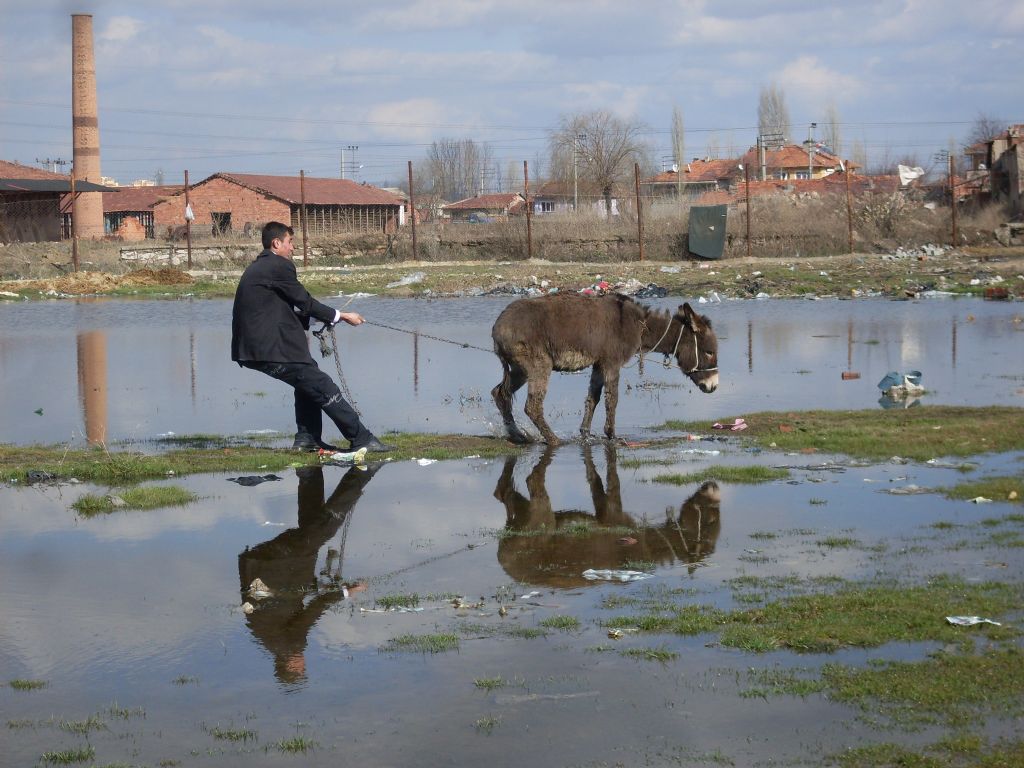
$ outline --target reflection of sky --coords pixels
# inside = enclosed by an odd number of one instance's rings
[[[1019,404],[1018,385],[1004,376],[1023,376],[1019,356],[1000,354],[1020,340],[1014,304],[972,300],[933,300],[917,302],[824,300],[820,301],[739,301],[696,306],[712,318],[720,338],[721,385],[713,396],[700,393],[676,371],[662,369],[659,358],[647,358],[643,380],[634,366],[623,373],[618,423],[623,434],[672,418],[711,419],[763,409],[876,407],[878,381],[890,370],[922,369],[929,404]],[[164,433],[240,433],[252,428],[293,432],[291,391],[285,386],[238,367],[229,360],[229,300],[18,303],[0,307],[3,332],[0,342],[0,442],[60,442],[83,437],[84,423],[76,390],[76,333],[99,328],[106,331],[108,434],[111,439],[145,438]],[[494,355],[421,338],[416,362],[412,336],[368,325],[358,329],[343,328],[338,335],[345,378],[369,424],[375,430],[495,433],[499,420],[489,394],[501,371]],[[507,302],[503,299],[405,300],[355,299],[348,307],[375,321],[489,348],[491,324]],[[559,433],[572,435],[578,428],[586,386],[586,375],[554,375],[547,400],[548,418]],[[841,382],[848,360],[861,379]],[[655,305],[674,309],[679,299],[654,301]],[[332,359],[320,361],[321,367],[336,376]],[[525,394],[518,394],[516,408],[519,419]],[[594,426],[600,430],[604,413],[599,409]],[[956,323],[956,359],[954,368],[953,329]]]

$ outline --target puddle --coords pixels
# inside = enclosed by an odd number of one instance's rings
[[[311,764],[434,765],[439,761],[576,765],[672,761],[699,764],[715,754],[745,765],[765,757],[810,760],[879,735],[852,721],[854,711],[819,697],[742,698],[746,668],[924,655],[922,644],[807,658],[788,653],[752,654],[718,645],[716,632],[692,636],[630,633],[611,641],[602,622],[631,612],[631,601],[671,600],[728,609],[746,606],[733,580],[743,576],[801,584],[812,578],[921,578],[928,573],[954,573],[968,580],[1020,580],[1022,563],[1015,550],[984,543],[990,530],[979,521],[1016,511],[1003,504],[977,506],[932,495],[893,496],[882,491],[896,485],[950,486],[963,477],[957,470],[920,464],[837,465],[826,456],[749,456],[726,440],[716,458],[681,456],[675,469],[688,472],[713,462],[790,466],[791,478],[760,485],[673,486],[649,481],[664,465],[623,468],[623,460],[654,454],[573,446],[506,459],[383,463],[365,469],[328,467],[280,472],[281,481],[239,487],[223,473],[177,479],[201,498],[190,506],[79,519],[69,507],[80,494],[107,490],[66,485],[0,489],[0,664],[5,678],[47,681],[38,692],[0,687],[0,716],[6,723],[5,758],[18,765],[35,764],[44,752],[84,745],[87,740],[59,726],[96,716],[108,728],[88,734],[98,765],[128,761],[134,764],[279,765],[281,742],[312,744]],[[397,638],[453,635],[458,648],[438,653],[398,650]],[[586,581],[587,569],[639,568],[653,578],[626,584]],[[239,609],[255,577],[272,591],[248,616]],[[1015,453],[979,461],[979,475],[1020,465]],[[649,648],[679,655],[663,663],[623,656],[619,650]]]
[[[0,442],[33,443],[144,441],[168,434],[254,435],[285,441],[294,432],[292,390],[230,362],[230,300],[89,300],[20,302],[0,307]],[[970,299],[916,301],[734,301],[700,307],[712,318],[720,341],[721,387],[712,395],[701,394],[676,370],[665,370],[657,358],[647,358],[642,377],[636,365],[623,371],[617,422],[620,434],[629,436],[672,418],[717,420],[731,414],[796,408],[880,408],[878,382],[890,371],[921,370],[926,391],[919,403],[956,405],[1023,404],[1024,373],[1005,350],[1019,345],[1024,328],[1018,304]],[[420,337],[370,325],[338,332],[345,377],[367,422],[376,430],[496,434],[501,421],[488,393],[501,376],[495,355],[429,339],[436,336],[490,349],[490,327],[508,301],[500,298],[444,300],[355,298],[348,307],[374,321],[420,333]],[[559,435],[574,436],[581,420],[587,380],[585,375],[553,375],[546,404],[547,417]],[[676,308],[679,299],[649,301],[652,306]],[[522,394],[516,402],[517,417],[525,423]],[[859,372],[860,379],[842,380],[842,372]],[[594,429],[601,429],[604,410],[599,408]],[[335,376],[332,360],[320,365]]]

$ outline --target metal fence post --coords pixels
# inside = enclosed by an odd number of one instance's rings
[[[644,256],[643,227],[642,204],[640,189],[640,182],[639,165],[635,161],[634,166],[636,201],[638,239],[639,261],[644,261]]]
[[[192,249],[191,226],[191,218],[189,214],[190,208],[190,197],[189,172],[186,168],[184,174],[186,213],[185,217],[186,223],[187,257],[187,265],[190,270],[192,267]]]
[[[418,260],[417,238],[416,231],[416,221],[414,197],[413,182],[413,170],[411,159],[408,163],[409,206],[409,211],[412,229],[412,239],[413,261]]]
[[[301,215],[301,227],[303,242],[303,267],[308,266],[308,238],[307,223],[306,204],[304,180],[304,170],[300,170],[300,193]]]
[[[531,215],[531,207],[529,197],[529,189],[528,162],[524,160],[524,188],[526,211],[527,233],[527,250],[528,258],[532,258],[532,238]]]

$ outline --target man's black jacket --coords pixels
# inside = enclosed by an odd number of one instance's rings
[[[305,331],[309,327],[310,317],[330,324],[336,316],[336,310],[315,300],[298,281],[294,264],[290,259],[275,254],[267,248],[244,271],[235,294],[232,318],[231,360],[241,362],[268,362],[313,363]]]

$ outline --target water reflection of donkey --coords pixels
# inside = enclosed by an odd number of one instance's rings
[[[653,310],[617,293],[596,298],[562,293],[512,302],[500,315],[492,328],[493,347],[503,366],[503,379],[491,392],[512,441],[529,443],[530,439],[517,425],[511,410],[513,394],[525,383],[529,383],[525,411],[550,447],[559,442],[544,417],[543,406],[551,371],[570,372],[593,366],[580,431],[584,438],[589,436],[594,409],[605,389],[605,435],[615,437],[615,417],[620,369],[634,354],[652,352],[675,357],[679,368],[705,393],[713,392],[718,386],[717,340],[708,317],[696,314],[688,304],[682,304],[674,315]]]
[[[505,533],[498,545],[498,560],[508,575],[518,581],[566,588],[588,583],[581,575],[585,569],[623,568],[630,563],[688,563],[691,574],[699,563],[714,552],[720,528],[720,494],[718,485],[712,481],[706,482],[676,510],[669,506],[662,522],[642,524],[623,510],[615,449],[605,445],[606,477],[604,483],[595,466],[590,445],[583,445],[583,458],[594,509],[593,515],[583,510],[554,510],[546,488],[546,472],[555,453],[549,447],[537,461],[526,480],[528,496],[524,496],[515,487],[514,470],[519,457],[508,457],[493,494],[506,507],[507,519]]]
[[[243,596],[254,579],[259,578],[271,589],[271,597],[255,602],[255,611],[247,616],[247,623],[255,638],[273,655],[275,675],[281,683],[294,684],[305,679],[305,651],[308,633],[328,608],[343,599],[341,584],[329,584],[325,590],[318,585],[316,565],[321,548],[333,539],[350,514],[379,465],[372,468],[353,467],[347,471],[330,497],[326,499],[322,467],[298,468],[298,527],[286,530],[273,539],[245,550],[239,556],[239,573]]]

